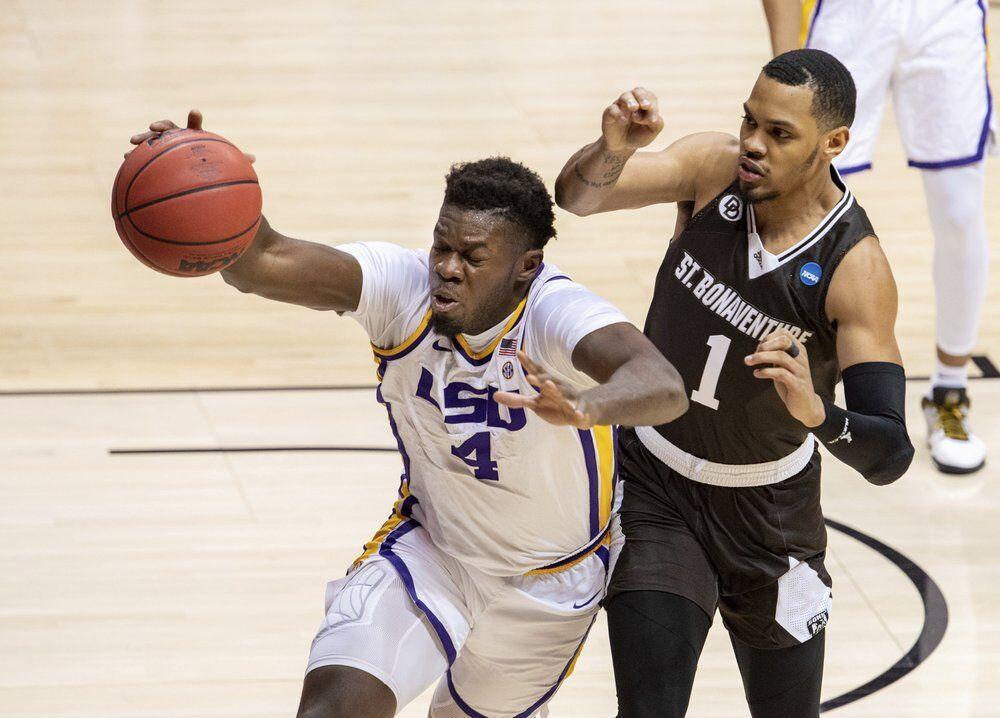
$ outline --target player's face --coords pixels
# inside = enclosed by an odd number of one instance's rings
[[[826,139],[819,129],[812,113],[813,90],[806,86],[788,86],[761,74],[744,106],[744,117],[740,132],[741,154],[737,171],[741,190],[751,202],[758,203],[775,199],[801,186],[808,179],[825,168],[819,160],[821,143]]]
[[[541,261],[541,250],[526,250],[511,234],[516,231],[510,222],[489,212],[463,209],[444,204],[435,227],[429,262],[432,319],[435,329],[444,334],[478,334],[494,326],[515,309],[525,283],[530,282]]]

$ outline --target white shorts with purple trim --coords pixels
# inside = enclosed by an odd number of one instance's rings
[[[892,93],[897,123],[910,166],[933,170],[966,165],[981,161],[987,152],[996,152],[997,120],[987,74],[988,60],[987,5],[984,0],[816,0],[805,33],[807,47],[825,50],[840,59],[851,72],[858,92],[856,115],[848,145],[835,163],[842,175],[870,168],[888,94]]]
[[[404,520],[386,536],[378,550],[344,578],[327,585],[326,616],[311,649],[308,670],[331,665],[347,665],[363,670],[385,683],[397,697],[397,712],[436,682],[430,713],[432,718],[511,717],[536,718],[547,714],[546,704],[572,671],[605,593],[610,564],[622,541],[616,517],[606,542],[567,566],[523,576],[496,577],[462,564],[436,547],[425,529],[412,519]]]

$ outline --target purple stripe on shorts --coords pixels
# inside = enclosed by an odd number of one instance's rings
[[[908,165],[915,168],[936,170],[964,166],[978,162],[983,159],[987,140],[989,136],[993,109],[991,88],[989,84],[988,65],[989,51],[987,33],[987,11],[983,0],[976,0],[983,17],[982,24],[982,35],[986,53],[986,59],[984,66],[985,89],[987,101],[987,108],[976,152],[966,157],[939,161],[932,161],[928,162],[922,161],[908,160]]]
[[[414,519],[408,519],[390,533],[379,548],[379,555],[387,559],[401,578],[412,601],[425,615],[437,634],[450,666],[455,661],[457,654],[453,641],[442,623],[423,601],[418,598],[412,576],[404,561],[391,550],[397,540],[419,525]]]
[[[552,697],[566,677],[577,655],[588,636],[591,628],[596,620],[596,615],[592,620],[583,638],[564,668],[553,686],[537,701],[524,711],[517,714],[514,718],[527,718]],[[452,674],[450,668],[445,677],[450,695],[460,709],[470,718],[490,718],[478,712],[466,703],[459,695],[453,681]]]
[[[596,615],[592,620],[580,643],[573,655],[567,663],[556,682],[541,698],[524,712],[517,714],[516,718],[529,718],[531,714],[551,698],[558,689],[568,673],[578,653],[582,648],[596,619]]]
[[[872,169],[872,164],[870,162],[837,169],[841,176],[868,170]]]
[[[481,714],[476,711],[464,701],[458,693],[454,685],[450,668],[446,674],[446,680],[450,695],[456,704],[465,714],[471,718],[489,718]]]

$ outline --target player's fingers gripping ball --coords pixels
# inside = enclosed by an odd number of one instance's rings
[[[172,276],[200,276],[221,270],[235,262],[252,241],[260,224],[262,198],[257,176],[248,157],[238,148],[223,137],[198,129],[170,129],[159,134],[150,133],[126,157],[115,179],[112,198],[112,212],[119,237],[133,255],[149,267]]]

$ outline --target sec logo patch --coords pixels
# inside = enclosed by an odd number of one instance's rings
[[[800,281],[807,286],[814,286],[819,283],[822,276],[822,269],[819,264],[812,262],[808,262],[800,268],[799,275]]]
[[[502,367],[502,374],[504,378],[508,380],[512,378],[514,373],[514,369],[513,365],[511,361],[506,361]]]
[[[725,219],[732,222],[738,221],[742,218],[744,209],[743,200],[736,195],[728,194],[723,197],[719,202],[719,211],[721,216]]]

